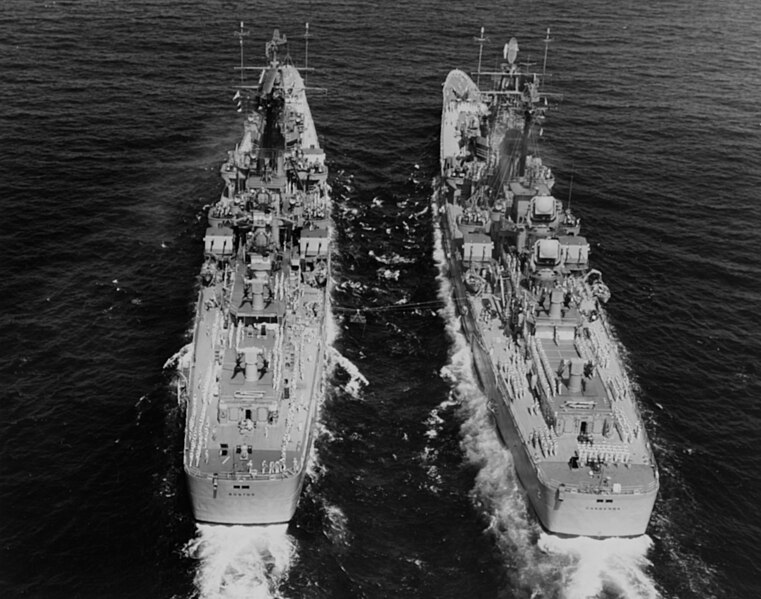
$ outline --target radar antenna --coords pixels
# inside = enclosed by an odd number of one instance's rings
[[[519,50],[518,43],[515,37],[513,37],[505,45],[503,51],[503,56],[506,61],[511,65],[513,65],[516,59]]]
[[[270,60],[272,66],[276,66],[278,58],[279,46],[287,44],[287,39],[285,35],[280,35],[279,29],[274,29],[271,41],[266,43],[266,54]]]

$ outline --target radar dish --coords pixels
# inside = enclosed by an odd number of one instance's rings
[[[519,49],[517,40],[513,36],[505,47],[504,52],[504,56],[508,63],[512,65],[515,61]]]

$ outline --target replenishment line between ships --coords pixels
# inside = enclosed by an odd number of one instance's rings
[[[480,64],[485,39],[483,27],[479,37],[479,60],[475,83],[463,70],[451,70],[444,84],[440,145],[440,176],[436,185],[437,222],[440,229],[455,306],[472,353],[474,367],[502,441],[511,452],[516,471],[529,502],[544,529],[559,536],[624,537],[643,535],[646,531],[659,486],[658,471],[622,356],[604,307],[611,295],[599,271],[589,267],[590,245],[569,205],[551,195],[555,177],[537,153],[538,127],[544,120],[553,95],[541,92],[550,38],[547,30],[542,74],[518,67],[518,42],[513,38],[504,46],[502,63],[496,71],[484,72]]]
[[[220,169],[224,187],[220,197],[209,209],[192,342],[180,360],[179,396],[186,409],[184,465],[194,517],[201,522],[232,524],[268,524],[289,522],[296,509],[312,445],[316,418],[325,389],[327,352],[326,329],[329,307],[331,207],[328,171],[307,100],[305,83],[290,57],[287,38],[276,29],[265,47],[266,65],[252,68],[243,63],[244,38],[250,33],[240,24],[240,80],[233,97],[243,118],[243,135]],[[246,73],[258,73],[255,84],[246,84]],[[308,53],[309,24],[305,25],[305,57]]]

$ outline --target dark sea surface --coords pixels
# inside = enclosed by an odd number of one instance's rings
[[[761,596],[761,258],[761,3],[749,0],[584,1],[433,2],[145,0],[2,1],[0,11],[0,598],[87,598],[285,597],[292,598],[756,598]],[[556,197],[571,199],[613,293],[608,312],[623,345],[661,471],[661,492],[647,537],[622,541],[560,540],[540,532],[488,420],[450,310],[435,303],[445,294],[430,213],[431,182],[437,170],[441,85],[451,67],[475,69],[479,27],[486,26],[485,66],[493,66],[510,36],[518,37],[522,57],[541,63],[545,28],[552,28],[546,90],[561,93],[544,126],[543,158],[557,174]],[[337,232],[334,277],[336,367],[322,413],[311,472],[296,516],[287,529],[195,526],[182,473],[182,419],[165,362],[189,340],[204,231],[203,208],[222,191],[217,169],[240,132],[232,99],[240,48],[233,33],[242,19],[251,31],[246,54],[257,63],[274,26],[290,36],[293,59],[303,65],[303,22],[310,21],[309,84],[329,88],[311,95],[312,112],[332,169]],[[417,310],[374,310],[365,325],[349,323],[341,307],[383,307],[399,302],[425,304]]]

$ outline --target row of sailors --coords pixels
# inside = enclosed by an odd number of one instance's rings
[[[611,351],[611,346],[609,340],[602,335],[598,327],[591,323],[587,329],[590,334],[590,339],[593,350],[597,358],[597,362],[604,367],[607,367],[609,363]]]
[[[595,360],[591,349],[587,340],[583,334],[577,334],[574,339],[574,344],[575,348],[578,352],[581,357],[585,362],[595,364]]]
[[[632,428],[628,420],[620,407],[615,407],[613,411],[616,427],[622,439],[627,443],[631,443],[639,436],[641,429],[640,423],[635,424]]]
[[[203,432],[203,425],[198,426],[202,422],[206,422],[206,416],[209,400],[209,393],[203,392],[203,400],[200,404],[200,418],[192,418],[192,427],[190,433],[190,463],[198,466],[200,462],[202,450],[202,444],[201,440]],[[211,376],[213,369],[208,369],[205,381],[204,391],[208,390]],[[198,406],[198,396],[194,392],[193,399],[193,404]],[[200,381],[198,385],[199,390],[203,387]]]
[[[311,207],[304,210],[304,215],[307,220],[324,220],[326,217],[326,212],[324,208],[315,208]]]
[[[247,464],[250,473],[255,474],[262,473],[260,474],[268,475],[288,473],[288,469],[285,457],[282,457],[275,461],[271,461],[263,460],[261,466],[261,470],[257,472],[258,471],[252,469],[253,465],[251,459]],[[298,472],[301,464],[298,458],[294,457],[292,460],[292,473]]]
[[[222,200],[210,209],[210,216],[214,218],[233,218],[242,215],[242,209],[237,205],[227,200]]]
[[[510,397],[511,401],[524,399],[530,393],[527,380],[523,366],[519,358],[512,354],[508,354],[508,361],[500,360],[498,363],[498,368],[507,382],[511,392]]]
[[[486,215],[481,211],[477,209],[473,208],[468,208],[463,212],[462,217],[462,224],[472,224],[481,225],[485,224],[486,220]]]
[[[281,459],[276,461],[271,461],[263,460],[261,466],[260,472],[263,474],[276,474],[285,471],[286,469],[285,461]],[[241,451],[239,452],[241,460],[248,460],[247,465],[250,471],[253,466],[252,460],[248,459],[250,452],[253,453],[253,446],[242,445],[238,449]]]
[[[291,431],[296,414],[298,408],[296,402],[289,402],[288,412],[286,416],[285,431],[281,444],[281,459],[285,459],[287,447],[291,440]]]
[[[312,174],[315,173],[324,173],[325,167],[322,163],[318,162],[309,161],[302,158],[296,158],[294,162],[296,169],[300,171],[306,171]]]
[[[615,376],[608,381],[610,387],[612,391],[612,394],[615,400],[626,400],[631,401],[630,390],[630,385],[624,372],[623,377]]]
[[[537,364],[536,371],[531,370],[530,379],[530,384],[532,389],[534,389],[538,383],[546,397],[550,398],[554,396],[550,383],[545,374],[544,368]]]
[[[253,468],[253,461],[249,459],[246,463],[249,474],[254,475],[261,474],[266,475],[287,474],[288,471],[285,460],[286,459],[282,458],[276,461],[269,461],[263,460],[261,466],[261,470],[257,470]],[[297,472],[300,464],[297,458],[293,458],[293,468],[292,472]],[[247,454],[242,458],[245,459]]]
[[[530,437],[530,442],[535,449],[539,447],[543,457],[554,456],[557,454],[558,442],[550,430],[539,431],[533,430]]]
[[[538,342],[535,336],[531,336],[531,344],[539,358],[539,364],[537,364],[537,369],[540,373],[540,377],[543,374],[545,378],[547,387],[549,388],[549,396],[553,396],[560,393],[560,385],[556,374],[553,370],[544,350],[542,344]]]
[[[607,462],[627,464],[631,462],[632,457],[628,449],[621,447],[622,448],[609,447],[606,451],[597,446],[590,448],[585,448],[580,446],[577,450],[577,454],[580,462],[585,464],[590,463],[607,463]]]
[[[280,460],[267,462],[266,460],[262,460],[261,473],[264,474],[278,474],[282,473],[286,471],[286,466],[285,461],[281,458]],[[252,465],[249,461],[249,470]]]
[[[277,337],[273,351],[273,386],[276,392],[279,392],[282,384],[283,384],[283,370],[284,354],[283,349],[285,337],[284,331],[284,327],[281,325],[277,333]],[[284,379],[284,389],[283,394],[286,399],[290,396],[290,391],[288,379]]]
[[[533,401],[532,405],[531,405],[527,408],[529,413],[532,415],[537,416],[542,416],[541,407],[538,401],[534,397]]]
[[[289,473],[285,458],[281,457],[279,460],[266,462],[266,460],[262,460],[261,470],[257,471],[253,469],[253,463],[250,459],[247,465],[251,474],[256,474],[260,473],[266,475],[280,474]],[[301,464],[298,458],[294,457],[292,460],[292,468],[290,472],[294,473],[299,471]]]

